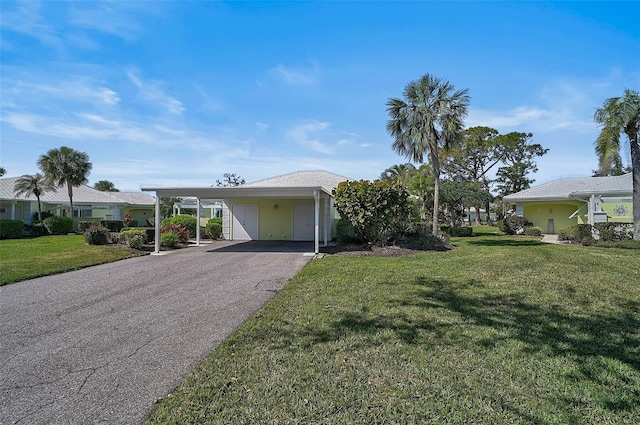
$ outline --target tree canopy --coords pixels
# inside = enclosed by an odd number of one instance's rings
[[[606,172],[611,171],[612,165],[617,165],[617,159],[620,155],[620,135],[624,133],[627,137],[630,146],[633,189],[633,211],[634,239],[640,240],[640,144],[639,140],[640,126],[640,94],[634,90],[625,89],[623,96],[606,99],[601,107],[597,108],[594,117],[594,121],[601,125],[601,131],[595,142],[595,150],[599,159],[599,171]]]
[[[392,146],[393,150],[404,156],[411,161],[422,164],[428,155],[435,181],[434,188],[434,201],[432,231],[434,235],[438,234],[438,208],[440,165],[439,148],[447,147],[458,141],[461,135],[469,101],[468,89],[456,90],[448,81],[426,74],[419,79],[408,83],[404,90],[402,99],[396,98],[389,99],[386,105],[389,118],[386,127],[388,132],[394,139]]]
[[[63,146],[58,149],[51,149],[45,154],[40,156],[37,163],[40,169],[49,182],[59,187],[67,185],[70,207],[71,217],[74,217],[73,194],[73,188],[88,183],[88,176],[92,168],[92,164],[89,160],[89,156],[85,152],[81,152],[65,146]]]
[[[40,196],[47,192],[56,191],[55,187],[49,180],[39,173],[31,175],[23,175],[16,180],[14,184],[14,190],[15,196],[28,195],[32,194],[36,197],[38,205],[38,220],[42,221],[42,212]]]
[[[245,183],[245,179],[234,173],[224,173],[224,180],[216,180],[216,185],[219,187],[232,187],[241,185]]]
[[[118,190],[113,183],[107,180],[100,180],[94,184],[94,189],[101,191],[112,192],[119,192],[119,188]]]

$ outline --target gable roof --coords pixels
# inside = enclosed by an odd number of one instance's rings
[[[335,174],[320,170],[312,170],[310,171],[299,171],[273,177],[260,180],[243,185],[243,187],[262,188],[297,188],[320,187],[329,193],[336,188],[339,183],[346,180],[350,180],[349,178]]]
[[[74,204],[99,204],[140,205],[151,206],[155,205],[155,198],[147,194],[134,192],[102,192],[85,185],[73,188],[73,196]],[[15,183],[18,177],[0,179],[0,199],[7,200],[36,201],[36,197],[32,194],[25,194],[15,197],[14,188]],[[69,200],[67,186],[63,185],[54,191],[49,191],[40,196],[41,202],[53,204],[68,204]]]
[[[340,182],[351,179],[324,171],[315,171],[300,171],[264,179],[237,186],[225,187],[145,187],[140,190],[155,192],[157,196],[194,197],[202,199],[262,198],[288,198],[313,199],[314,191],[319,190],[330,196],[333,190]]]
[[[620,176],[605,177],[571,178],[558,180],[528,189],[522,191],[517,193],[505,196],[504,200],[509,202],[528,201],[561,200],[591,196],[592,194],[611,195],[624,195],[632,193],[632,177],[631,172]]]

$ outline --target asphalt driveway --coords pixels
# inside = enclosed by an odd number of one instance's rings
[[[174,251],[166,255],[140,257],[0,287],[0,424],[136,424],[145,419],[155,406],[155,401],[171,392],[187,375],[198,364],[236,328],[275,295],[309,260],[300,250],[246,249],[231,241]]]

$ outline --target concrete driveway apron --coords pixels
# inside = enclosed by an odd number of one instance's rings
[[[140,257],[0,287],[0,424],[133,424],[142,422],[155,406],[155,401],[171,392],[197,365],[235,329],[270,299],[310,260],[298,250],[243,250],[230,241],[174,251],[166,255]],[[223,249],[212,250],[215,245]]]

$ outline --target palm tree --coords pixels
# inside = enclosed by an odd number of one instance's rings
[[[6,173],[6,169],[4,167],[0,167],[0,177],[4,176]]]
[[[27,174],[23,175],[16,180],[14,184],[14,190],[15,196],[27,195],[28,196],[32,194],[36,197],[38,204],[38,220],[42,221],[42,212],[40,196],[49,191],[56,191],[55,186],[48,181],[41,173],[37,173],[32,175]]]
[[[602,107],[597,109],[594,116],[594,121],[601,125],[602,129],[595,143],[595,149],[601,166],[614,163],[620,152],[620,134],[625,133],[630,143],[633,189],[633,223],[635,240],[640,240],[640,144],[639,140],[640,126],[640,95],[637,91],[625,89],[622,97],[616,97],[605,100]]]
[[[101,191],[112,192],[119,192],[119,191],[111,181],[105,180],[100,180],[94,184],[94,189]]]
[[[58,149],[51,149],[45,154],[40,156],[37,163],[47,179],[52,183],[59,187],[67,185],[68,192],[70,203],[71,217],[74,217],[73,198],[73,188],[88,183],[88,175],[91,171],[92,165],[86,152],[80,152],[65,146],[63,146]]]
[[[433,234],[438,235],[439,186],[440,168],[439,147],[448,147],[460,138],[463,126],[463,120],[467,114],[467,107],[470,100],[467,89],[456,90],[448,81],[426,74],[418,80],[410,82],[405,88],[403,95],[404,99],[391,98],[386,104],[390,118],[387,122],[386,128],[390,135],[396,139],[391,146],[397,153],[404,155],[411,161],[423,163],[427,153],[435,181],[434,189]]]

